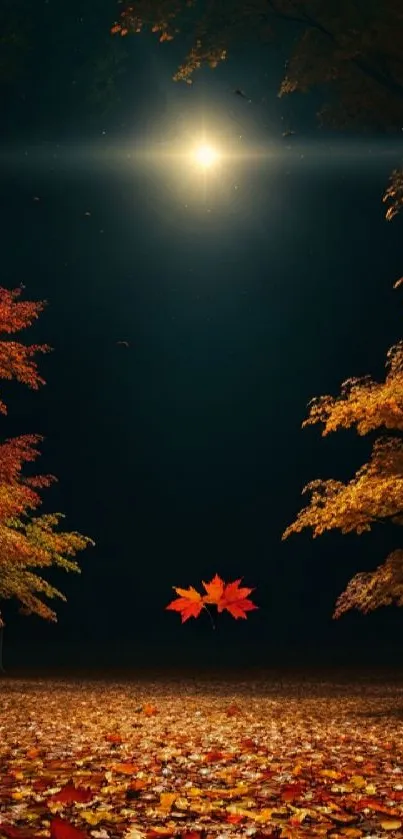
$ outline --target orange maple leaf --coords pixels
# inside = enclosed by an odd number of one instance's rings
[[[191,586],[187,589],[182,589],[177,587],[173,587],[176,592],[180,596],[169,603],[165,608],[168,610],[178,611],[181,615],[182,624],[191,617],[198,617],[204,605],[202,596]]]
[[[192,587],[185,589],[173,587],[180,596],[171,602],[166,609],[180,612],[183,623],[191,617],[198,617],[203,608],[208,604],[216,605],[219,613],[226,609],[235,618],[246,618],[246,612],[259,608],[247,597],[254,590],[250,588],[239,588],[241,578],[227,585],[216,573],[212,580],[207,583],[203,581],[203,585],[207,593],[203,596]]]
[[[207,592],[207,596],[205,595],[204,599],[206,603],[215,604],[217,605],[223,596],[225,585],[223,581],[216,572],[213,579],[208,583],[202,582],[203,586]]]

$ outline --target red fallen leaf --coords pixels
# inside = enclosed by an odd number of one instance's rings
[[[157,707],[149,703],[145,703],[142,707],[142,710],[145,715],[150,716],[157,714]]]
[[[233,702],[226,710],[226,715],[230,717],[238,715],[242,715],[242,712],[239,706],[234,703]]]
[[[129,783],[128,789],[130,790],[137,791],[146,788],[149,782],[145,779],[135,779],[135,780]]]
[[[26,751],[26,757],[30,759],[34,759],[36,758],[40,755],[41,751],[39,748],[33,747]]]
[[[211,751],[206,753],[203,758],[204,762],[213,762],[221,760],[227,756],[222,752],[213,750]]]
[[[241,746],[247,749],[255,749],[256,745],[255,741],[251,738],[245,738],[241,740]]]
[[[366,809],[366,808],[392,816],[400,816],[400,811],[395,808],[389,807],[383,804],[379,801],[371,797],[367,798],[363,797],[356,802],[355,807],[356,810]]]
[[[74,768],[71,763],[67,760],[56,759],[52,759],[46,762],[45,767],[48,770],[57,771],[62,770],[66,770],[70,768],[72,769]]]
[[[59,792],[52,795],[48,798],[47,803],[72,803],[74,802],[85,803],[89,801],[94,797],[94,793],[88,789],[74,787],[74,784],[66,784]]]
[[[87,839],[87,834],[77,828],[66,820],[59,818],[53,818],[50,823],[50,833],[51,839]]]
[[[237,814],[227,814],[225,818],[225,822],[232,824],[237,824],[245,820],[245,815]]]
[[[33,791],[37,792],[41,792],[43,791],[50,786],[50,780],[44,777],[42,778],[37,778],[37,779],[33,781],[32,786]]]
[[[282,788],[281,795],[281,799],[284,801],[292,801],[301,796],[303,789],[302,785],[299,782],[294,784],[290,784],[286,785]]]
[[[322,789],[317,789],[315,792],[315,797],[318,802],[328,802],[333,800],[333,794],[329,791],[324,788]]]
[[[105,740],[108,742],[118,744],[122,743],[122,739],[120,735],[115,733],[110,733],[105,736]]]
[[[199,831],[189,830],[190,831],[185,831],[181,833],[181,839],[201,839],[201,834]]]

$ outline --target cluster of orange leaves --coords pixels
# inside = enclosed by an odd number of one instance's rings
[[[259,608],[248,597],[254,589],[245,587],[240,588],[241,579],[226,584],[217,573],[209,583],[202,581],[206,594],[202,596],[192,585],[187,589],[173,587],[179,596],[166,606],[165,609],[180,612],[182,623],[192,617],[197,618],[207,605],[215,605],[219,613],[226,610],[236,619],[241,618],[246,619],[246,612]]]
[[[112,35],[117,34],[124,36],[130,33],[140,33],[144,28],[149,27],[153,33],[157,33],[159,37],[160,42],[171,41],[180,30],[173,26],[173,22],[182,10],[182,5],[189,7],[193,5],[193,0],[187,0],[184,4],[175,0],[161,0],[157,7],[154,2],[151,6],[149,0],[140,0],[134,5],[127,5],[120,14],[121,22],[115,22],[110,31]]]
[[[50,347],[46,345],[27,345],[8,339],[2,339],[0,343],[0,378],[4,380],[10,380],[14,379],[34,389],[38,388],[45,381],[40,377],[34,357],[39,353],[49,352]],[[39,316],[46,304],[42,301],[23,301],[19,299],[22,292],[22,287],[12,290],[0,288],[0,333],[4,335],[11,335],[31,325]],[[0,401],[0,412],[6,413],[6,407],[3,401]]]

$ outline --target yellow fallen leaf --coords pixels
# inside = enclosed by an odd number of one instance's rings
[[[160,800],[159,804],[160,808],[164,810],[169,811],[178,796],[177,793],[160,793]]]
[[[273,812],[273,808],[264,808],[257,813],[256,813],[254,817],[255,821],[259,822],[263,822],[263,823],[270,820]]]
[[[93,826],[98,825],[102,821],[115,822],[119,822],[119,816],[115,813],[108,810],[84,810],[80,812],[80,816],[89,824]]]
[[[98,812],[87,810],[88,811],[82,810],[80,813],[81,818],[88,824],[92,826],[97,826],[102,819],[102,815],[101,817]]]
[[[355,787],[359,789],[366,786],[367,782],[365,778],[359,775],[353,775],[350,779],[350,781]]]
[[[346,827],[348,828],[344,828],[339,832],[345,837],[349,837],[349,839],[360,839],[361,836],[362,838],[363,833],[360,829],[352,827]]]
[[[185,810],[189,809],[189,803],[187,799],[183,797],[177,797],[175,803],[175,809],[178,810]]]
[[[365,792],[370,795],[372,795],[376,794],[377,790],[374,784],[367,784],[365,787]]]
[[[380,823],[382,829],[387,830],[394,830],[399,829],[402,825],[402,821],[401,821],[397,819],[392,819],[394,820],[385,820],[381,822]]]
[[[342,778],[342,774],[341,773],[334,770],[333,770],[323,769],[325,770],[321,770],[319,774],[322,776],[330,778],[336,780],[338,780]]]

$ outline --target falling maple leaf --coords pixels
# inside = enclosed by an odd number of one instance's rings
[[[170,602],[165,608],[168,610],[178,611],[181,615],[182,624],[191,617],[198,617],[204,606],[203,599],[199,592],[198,593],[191,585],[188,589],[182,589],[177,587],[173,587],[179,597]]]
[[[217,573],[208,584],[203,581],[203,585],[207,593],[203,597],[192,585],[187,589],[173,587],[179,597],[170,602],[166,607],[167,610],[178,611],[181,615],[182,624],[191,617],[198,617],[203,608],[209,605],[216,605],[219,613],[226,610],[236,619],[241,618],[246,619],[246,612],[259,608],[248,598],[253,588],[240,588],[241,579],[226,584]]]
[[[238,588],[241,582],[241,578],[231,583],[225,584],[216,574],[210,584],[203,584],[208,593],[205,602],[216,603],[218,612],[221,612],[226,609],[235,619],[240,618],[246,619],[246,612],[259,608],[248,598],[254,588]],[[222,591],[219,597],[215,600],[216,594],[214,593],[219,591],[220,585],[222,585]]]

